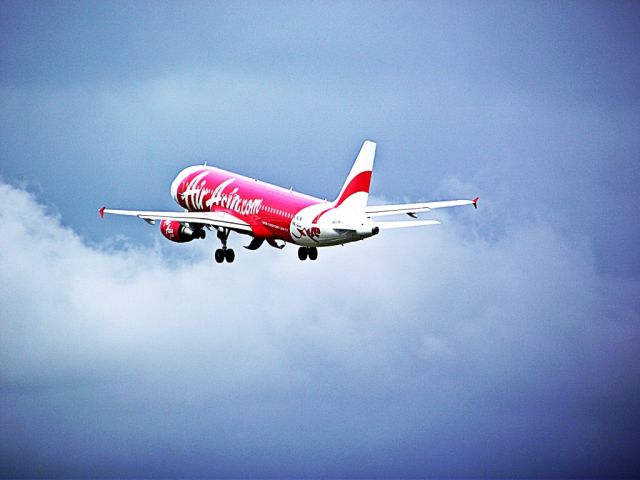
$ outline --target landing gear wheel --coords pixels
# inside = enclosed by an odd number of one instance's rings
[[[318,251],[316,247],[310,247],[308,250],[308,258],[313,261],[314,261],[317,259],[318,255]]]
[[[306,260],[308,255],[308,252],[306,247],[300,247],[298,250],[298,258],[302,261]]]
[[[230,234],[230,230],[226,228],[217,228],[217,237],[221,240],[222,244],[222,248],[215,251],[214,258],[217,263],[222,263],[226,260],[228,263],[232,263],[235,258],[235,252],[231,249],[227,249],[227,240]],[[202,230],[202,234],[204,239],[204,230]]]

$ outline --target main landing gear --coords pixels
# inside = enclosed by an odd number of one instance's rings
[[[306,260],[308,258],[313,261],[317,260],[318,255],[318,251],[316,247],[300,247],[298,250],[298,258],[302,261]]]
[[[230,232],[230,230],[226,228],[220,228],[217,233],[217,237],[221,240],[222,244],[222,248],[215,250],[214,254],[214,258],[217,263],[222,263],[225,261],[232,264],[235,258],[235,253],[233,249],[227,247],[227,242]]]
[[[227,248],[222,248],[220,249],[216,249],[214,253],[214,258],[217,263],[222,263],[226,260],[228,263],[232,263],[235,258],[235,254],[233,249]]]

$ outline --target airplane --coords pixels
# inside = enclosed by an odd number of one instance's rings
[[[365,140],[338,196],[331,202],[207,165],[198,165],[185,168],[176,176],[171,185],[171,196],[185,211],[144,211],[111,209],[103,206],[98,210],[101,218],[106,214],[138,217],[152,225],[160,220],[160,231],[169,240],[180,243],[206,238],[206,230],[215,231],[222,246],[213,252],[216,263],[233,263],[236,253],[226,245],[231,232],[247,235],[252,239],[245,249],[256,250],[266,241],[268,245],[282,250],[287,242],[298,246],[298,257],[301,261],[318,259],[318,247],[341,245],[375,236],[382,230],[440,224],[436,219],[418,219],[417,214],[436,209],[470,205],[477,209],[478,197],[471,200],[454,200],[387,205],[368,205],[368,196],[376,148],[376,142]],[[414,220],[374,221],[375,217],[401,215],[409,215]]]

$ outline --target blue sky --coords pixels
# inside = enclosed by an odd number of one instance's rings
[[[640,174],[640,8],[634,2],[420,2],[56,3],[4,2],[0,4],[0,216],[6,231],[0,238],[0,471],[4,477],[470,477],[632,477],[640,470],[640,286],[637,201]],[[384,234],[361,244],[321,250],[319,262],[300,264],[293,248],[243,251],[243,239],[233,238],[239,257],[231,267],[213,264],[214,240],[174,246],[148,225],[128,219],[98,220],[97,207],[173,209],[168,185],[180,168],[203,161],[322,197],[335,197],[361,144],[366,137],[379,142],[372,187],[376,201],[411,201],[481,196],[480,208],[437,214],[442,226]]]

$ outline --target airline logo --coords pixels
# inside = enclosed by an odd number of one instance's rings
[[[318,243],[318,239],[320,236],[320,227],[311,227],[307,228],[301,227],[296,225],[295,227],[298,233],[292,231],[291,234],[293,238],[299,239],[305,236],[314,241]]]
[[[185,208],[195,211],[210,210],[215,206],[227,209],[242,215],[256,215],[260,210],[264,199],[260,198],[243,198],[239,192],[239,188],[231,186],[235,181],[235,178],[230,178],[222,182],[215,189],[209,188],[206,178],[210,171],[205,170],[194,176],[192,180],[188,182],[183,192],[179,193],[179,197],[183,200]]]
[[[173,227],[173,222],[169,220],[163,220],[160,225],[161,228],[169,239],[173,239],[177,238],[177,233],[175,229]]]

